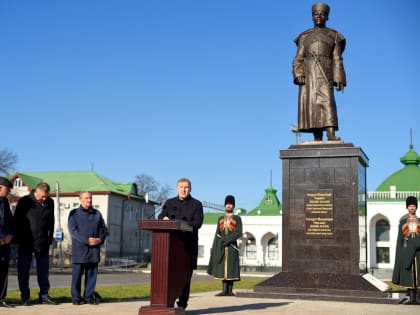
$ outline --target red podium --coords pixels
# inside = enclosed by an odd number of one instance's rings
[[[144,220],[139,222],[140,229],[152,231],[151,283],[151,301],[149,306],[144,306],[140,307],[138,314],[144,315],[161,314],[182,315],[186,314],[184,310],[174,308],[175,301],[182,292],[185,283],[188,278],[190,270],[190,258],[185,250],[184,245],[180,237],[181,233],[185,233],[192,232],[192,227],[181,220]]]

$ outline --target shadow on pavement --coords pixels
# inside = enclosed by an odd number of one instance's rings
[[[257,303],[231,306],[227,306],[213,307],[207,309],[193,310],[189,310],[187,311],[189,315],[194,315],[215,314],[221,314],[225,312],[240,312],[250,310],[261,310],[273,307],[274,307],[284,306],[290,303],[288,302],[285,302],[281,303]]]

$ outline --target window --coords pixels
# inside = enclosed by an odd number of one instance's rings
[[[22,187],[23,185],[22,180],[20,178],[16,178],[14,181],[13,186],[16,187]]]
[[[377,247],[376,250],[376,255],[377,263],[388,263],[390,262],[389,257],[389,248],[387,247]]]
[[[198,248],[198,257],[204,257],[204,247],[203,245],[199,245]]]
[[[278,257],[278,253],[277,240],[274,238],[273,238],[269,240],[268,245],[268,258],[272,259],[276,259]]]
[[[383,219],[380,219],[376,224],[376,241],[389,241],[389,236],[390,226],[388,221]]]
[[[249,258],[256,258],[257,251],[256,248],[256,243],[255,238],[251,238],[247,240],[246,245],[246,257]]]
[[[273,200],[271,198],[267,198],[264,203],[266,204],[264,205],[272,205],[273,204]]]

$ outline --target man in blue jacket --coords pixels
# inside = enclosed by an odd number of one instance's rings
[[[4,177],[0,177],[0,307],[5,307],[9,308],[14,306],[6,301],[7,288],[8,280],[8,273],[10,254],[10,243],[12,239],[14,232],[14,224],[12,212],[11,212],[9,203],[6,197],[9,193],[12,186],[9,180]]]
[[[72,275],[71,292],[73,305],[80,305],[83,303],[97,305],[99,302],[94,295],[95,291],[98,268],[98,264],[100,260],[100,245],[103,244],[108,234],[106,225],[100,212],[92,207],[92,194],[89,192],[81,192],[79,197],[80,201],[80,207],[72,210],[69,215],[68,222],[68,227],[72,242]],[[83,298],[81,294],[81,279],[84,274],[85,280],[85,285]]]

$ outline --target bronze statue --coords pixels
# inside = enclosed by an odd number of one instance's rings
[[[341,139],[334,134],[338,127],[338,120],[333,88],[335,86],[337,91],[343,91],[346,84],[346,78],[343,63],[342,54],[345,48],[345,38],[338,32],[325,26],[327,22],[330,9],[328,5],[324,3],[317,3],[312,6],[312,17],[314,24],[314,28],[307,30],[299,35],[295,40],[297,47],[297,53],[293,61],[293,69],[294,83],[299,86],[298,128],[300,132],[309,132],[314,134],[315,141],[322,141],[323,131],[326,130],[329,141]]]

